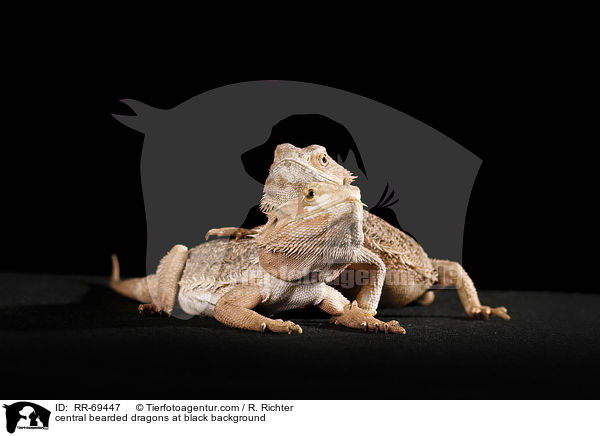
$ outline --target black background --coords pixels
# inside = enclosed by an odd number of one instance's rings
[[[573,103],[578,96],[576,74],[568,75],[558,68],[565,60],[556,53],[538,48],[535,56],[518,43],[506,43],[489,52],[438,51],[423,59],[399,61],[388,51],[377,57],[340,57],[323,61],[308,54],[269,52],[251,62],[242,57],[243,49],[230,56],[209,58],[208,54],[164,57],[152,52],[119,53],[109,45],[93,45],[86,51],[55,46],[20,53],[11,70],[8,134],[4,146],[2,181],[4,189],[0,269],[6,271],[108,275],[110,253],[118,252],[129,276],[144,274],[145,222],[139,167],[143,136],[118,123],[110,113],[130,113],[119,100],[130,97],[161,108],[171,107],[214,87],[246,80],[279,79],[305,81],[341,88],[390,105],[441,131],[483,159],[469,203],[464,240],[464,265],[479,288],[578,291],[593,291],[588,276],[592,262],[577,248],[591,237],[587,229],[589,197],[584,196],[591,173],[584,169],[591,161],[589,140],[582,133],[585,123],[580,106]]]

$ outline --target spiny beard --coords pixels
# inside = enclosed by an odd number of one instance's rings
[[[285,226],[277,232],[267,232],[268,234],[259,235],[256,240],[257,244],[265,250],[285,254],[296,257],[308,257],[321,258],[325,263],[356,262],[357,250],[362,247],[364,241],[362,229],[362,220],[352,216],[353,210],[346,215],[333,221],[325,219],[326,226],[314,225],[315,220],[307,225],[289,225]]]

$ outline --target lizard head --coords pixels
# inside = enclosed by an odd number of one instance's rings
[[[307,185],[312,182],[324,182],[339,185],[350,185],[355,177],[328,155],[325,147],[318,145],[312,145],[302,149],[287,143],[278,145],[274,154],[274,160],[270,168],[269,175],[265,183],[263,196],[261,202],[261,211],[268,213],[275,207],[295,198],[306,189]]]
[[[272,209],[266,226],[256,239],[257,244],[261,247],[260,263],[269,273],[286,280],[295,280],[306,275],[311,271],[322,269],[332,265],[348,264],[356,260],[364,241],[362,228],[363,212],[363,205],[360,200],[360,189],[354,186],[333,184],[329,182],[314,182],[307,185],[298,197]]]

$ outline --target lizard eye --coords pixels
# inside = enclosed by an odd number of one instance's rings
[[[327,156],[328,155],[324,154],[321,159],[322,164],[325,166],[326,166],[328,162],[327,157]]]
[[[316,195],[314,190],[312,189],[308,189],[305,195],[305,199],[308,201],[310,201],[314,200],[315,196]]]

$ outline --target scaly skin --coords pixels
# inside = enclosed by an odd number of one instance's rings
[[[279,333],[302,333],[301,327],[290,321],[269,318],[256,311],[268,314],[315,305],[332,316],[331,322],[353,328],[402,334],[405,330],[394,321],[386,323],[375,319],[370,312],[350,303],[340,292],[325,283],[334,279],[352,262],[372,263],[374,256],[364,245],[362,226],[363,210],[358,187],[325,183],[310,183],[302,193],[272,209],[269,221],[257,238],[238,240],[214,240],[190,249],[178,244],[162,259],[155,274],[139,279],[119,280],[118,261],[113,257],[113,273],[110,284],[119,293],[142,302],[139,309],[143,312],[170,314],[177,294],[180,306],[187,314],[213,317],[227,326],[262,332],[269,331]],[[379,300],[383,278],[383,274],[378,282],[369,288],[368,298],[375,307]]]
[[[435,300],[433,291],[449,286],[456,286],[463,308],[469,317],[488,319],[491,314],[507,320],[510,318],[505,307],[493,308],[481,305],[475,286],[460,264],[450,261],[429,258],[423,248],[410,236],[369,212],[364,211],[363,229],[364,233],[364,246],[376,256],[367,264],[352,263],[349,267],[349,271],[370,271],[374,262],[381,261],[385,266],[386,274],[379,306],[402,306],[415,301],[426,306]],[[324,147],[315,144],[305,148],[297,148],[290,144],[280,144],[275,151],[274,161],[270,168],[269,176],[265,182],[264,193],[261,203],[261,209],[269,218],[275,207],[291,199],[308,184],[317,181],[345,186],[351,184],[354,179],[352,174],[328,156]],[[254,237],[262,232],[263,226],[253,229],[227,228],[213,229],[208,232],[206,237],[213,235],[219,236]],[[358,305],[374,314],[376,310],[365,299],[364,287],[358,286],[350,289],[340,288],[348,298],[356,298]]]

